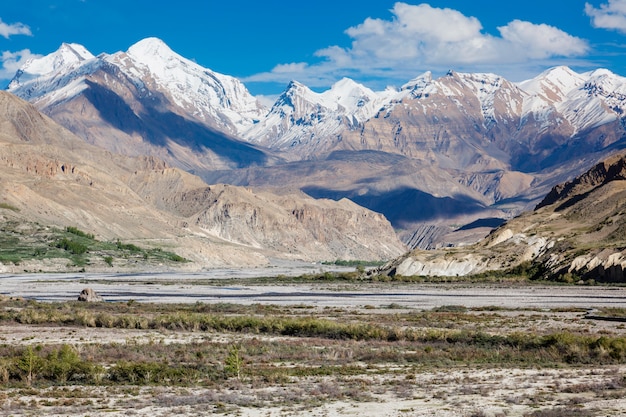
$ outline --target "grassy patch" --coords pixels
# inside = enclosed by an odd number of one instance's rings
[[[81,415],[100,413],[109,409],[139,409],[150,406],[166,407],[162,415],[220,413],[237,414],[242,408],[284,407],[285,413],[306,414],[308,409],[337,402],[388,402],[421,399],[431,408],[472,405],[481,410],[480,400],[504,410],[514,403],[523,416],[597,415],[601,413],[566,413],[583,401],[619,399],[626,395],[626,379],[623,371],[626,360],[626,342],[623,333],[590,328],[580,309],[539,309],[471,308],[453,304],[430,310],[373,308],[219,304],[93,303],[45,303],[0,297],[0,324],[33,332],[20,340],[0,341],[0,399],[10,398],[13,409],[1,408],[5,414],[25,415],[46,414],[73,415],[68,407],[80,407]],[[38,336],[50,332],[68,337],[59,339]],[[570,321],[577,316],[583,325],[577,329]],[[483,415],[479,410],[467,415]]]
[[[178,263],[189,261],[175,253],[157,248],[145,249],[131,243],[101,241],[95,238],[94,234],[83,231],[75,227],[69,226],[62,230],[31,223],[16,221],[5,221],[0,227],[0,263],[19,265],[31,261],[41,261],[49,259],[66,259],[69,267],[84,267],[99,261],[109,266],[122,265],[131,261],[137,263],[153,262]]]
[[[424,312],[396,313],[375,316],[338,309],[315,312],[308,309],[266,306],[206,305],[166,305],[135,303],[41,303],[17,300],[4,300],[0,305],[0,322],[42,325],[96,327],[115,329],[133,329],[177,331],[287,337],[294,342],[289,353],[281,349],[275,359],[288,363],[293,362],[309,367],[337,363],[343,366],[355,362],[373,364],[390,363],[412,363],[424,366],[439,366],[446,364],[484,366],[517,366],[612,365],[626,363],[626,337],[621,334],[611,335],[606,334],[592,335],[582,331],[503,331],[505,320],[513,320],[495,313],[475,312],[460,306],[450,306]],[[241,379],[245,365],[254,351],[265,357],[267,350],[243,344],[225,350],[222,355],[227,374]],[[197,369],[203,364],[192,356],[206,357],[207,351],[189,349],[184,362]],[[144,346],[140,356],[122,357],[126,361],[150,362],[164,353],[144,355],[153,348]],[[305,352],[311,345],[328,347],[314,354]],[[545,315],[534,318],[531,314],[518,320],[545,320]],[[297,359],[300,355],[304,358],[311,357],[311,362]],[[485,331],[486,326],[500,331]],[[106,365],[108,359],[95,365]],[[255,359],[255,365],[265,360]],[[327,372],[345,372],[341,369]],[[127,377],[118,380],[128,382]]]
[[[19,208],[16,207],[5,202],[1,202],[3,203],[0,203],[0,209],[4,209],[9,210],[16,212],[20,212]]]
[[[336,260],[334,261],[325,261],[321,263],[327,265],[332,265],[352,267],[373,267],[385,265],[385,261],[375,261],[353,260]]]

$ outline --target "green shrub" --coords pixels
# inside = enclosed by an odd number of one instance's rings
[[[127,250],[131,252],[142,252],[141,248],[133,244],[126,244],[122,243],[118,240],[117,239],[116,245],[119,250]]]
[[[20,211],[19,208],[16,207],[7,203],[3,203],[5,202],[1,203],[0,202],[0,207],[1,209],[5,209],[17,212]]]
[[[82,243],[71,240],[67,238],[63,238],[55,243],[55,247],[71,252],[72,254],[79,255],[86,253],[88,251],[88,247]]]
[[[28,346],[23,352],[21,356],[17,359],[16,364],[17,368],[21,371],[23,379],[25,380],[28,386],[31,386],[40,372],[42,372],[44,368],[44,362],[42,358],[36,353],[32,346]]]
[[[66,233],[67,232],[73,234],[77,236],[93,240],[96,237],[92,234],[89,234],[84,232],[77,228],[75,227],[69,226],[65,228]]]
[[[73,374],[82,374],[81,360],[77,352],[68,345],[64,345],[58,350],[53,351],[47,356],[46,371],[46,378],[63,383],[67,382]]]
[[[242,370],[244,362],[241,353],[241,347],[237,345],[232,345],[229,350],[227,357],[225,361],[225,370],[228,375],[235,377],[240,380],[242,376]]]
[[[170,254],[168,258],[172,261],[175,262],[186,262],[187,260],[183,257],[180,256],[176,254]]]

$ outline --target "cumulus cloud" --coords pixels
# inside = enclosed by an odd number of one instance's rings
[[[28,26],[22,23],[7,24],[0,19],[0,35],[7,39],[11,36],[16,35],[23,35],[32,36],[32,32]]]
[[[333,71],[326,62],[316,65],[312,65],[302,62],[297,63],[279,64],[274,67],[271,71],[252,75],[247,77],[243,77],[242,81],[246,83],[256,82],[265,83],[278,83],[285,84],[292,80],[296,80],[305,84],[311,87],[318,87],[330,85],[336,81],[332,75]]]
[[[626,0],[609,0],[609,3],[601,4],[599,8],[596,8],[592,5],[588,3],[585,4],[585,13],[591,18],[591,22],[594,27],[599,28],[618,31],[626,34]]]
[[[308,65],[305,63],[291,63],[287,64],[280,64],[275,67],[272,71],[272,72],[279,73],[290,73],[288,74],[296,73],[300,73],[304,72],[307,68]]]
[[[570,35],[552,26],[515,20],[497,29],[501,36],[495,36],[484,33],[481,23],[474,17],[468,17],[456,10],[437,8],[424,4],[414,6],[397,2],[392,11],[394,16],[393,20],[368,19],[360,25],[349,29],[345,32],[353,39],[351,47],[347,48],[332,47],[318,52],[318,55],[339,63],[349,63],[365,67],[372,64],[377,66],[400,65],[445,65],[450,66],[470,64],[499,64],[523,62],[533,59],[543,59],[556,56],[568,57],[581,55],[587,52],[588,48],[586,41]]]
[[[1,53],[0,58],[0,80],[7,80],[12,78],[20,67],[25,64],[28,60],[41,57],[41,55],[36,54],[32,54],[29,49],[25,49],[20,51],[15,52],[5,51]]]
[[[331,46],[315,52],[320,62],[310,64],[298,63],[279,65],[269,72],[249,77],[248,81],[287,81],[285,75],[301,75],[295,79],[305,82],[305,78],[322,80],[357,74],[357,78],[367,78],[403,76],[409,73],[413,76],[424,70],[489,68],[494,72],[501,68],[519,65],[529,66],[538,61],[556,58],[571,58],[583,56],[590,50],[587,41],[571,35],[553,26],[516,20],[497,28],[499,35],[486,33],[477,17],[470,17],[450,8],[438,8],[425,4],[413,5],[397,2],[391,10],[392,19],[368,18],[359,25],[349,28],[344,32],[352,39],[349,47]]]

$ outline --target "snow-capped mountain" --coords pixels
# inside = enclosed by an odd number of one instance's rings
[[[250,142],[291,154],[291,158],[316,158],[321,153],[339,149],[375,149],[410,155],[421,153],[410,150],[423,141],[402,137],[400,126],[414,138],[433,137],[434,131],[445,125],[444,132],[468,139],[464,141],[468,148],[481,148],[479,166],[493,165],[494,159],[524,170],[535,169],[542,164],[520,165],[518,160],[526,160],[526,153],[547,153],[544,137],[550,137],[560,147],[581,132],[620,120],[624,105],[624,79],[605,70],[579,74],[566,67],[556,67],[522,83],[513,83],[496,74],[464,73],[451,72],[441,78],[433,79],[430,72],[425,73],[407,83],[397,90],[373,91],[349,79],[343,79],[322,93],[316,93],[300,83],[292,82],[270,110],[259,122],[243,133],[243,137]],[[468,155],[462,148],[452,146],[448,155],[439,152],[436,159],[450,166],[459,167],[458,152]],[[376,125],[394,124],[383,133]],[[374,141],[368,139],[368,129],[377,137]],[[440,142],[435,148],[441,151],[445,146]],[[524,155],[520,157],[518,151],[523,148]]]
[[[147,38],[131,46],[126,53],[120,52],[108,57],[108,61],[117,65],[134,81],[139,89],[155,90],[170,96],[173,102],[193,116],[209,123],[216,121],[218,127],[233,135],[240,134],[264,115],[266,111],[258,101],[238,79],[209,70],[175,53],[162,41],[156,38]]]
[[[63,101],[79,93],[86,87],[77,80],[94,71],[98,67],[99,63],[92,54],[81,45],[64,43],[57,51],[42,58],[29,60],[16,74],[8,86],[8,90],[20,97],[35,103]]]
[[[29,61],[18,71],[8,87],[10,92],[33,103],[42,111],[89,142],[115,152],[133,155],[149,154],[162,158],[172,165],[192,171],[201,172],[208,169],[224,169],[260,163],[267,159],[263,151],[236,139],[267,112],[238,79],[211,71],[175,53],[161,39],[147,38],[130,47],[128,51],[95,56],[78,44],[64,44],[55,52],[45,57]]]
[[[532,204],[555,184],[581,172],[613,150],[626,147],[626,79],[603,69],[580,74],[566,67],[555,67],[530,80],[515,84],[496,74],[453,72],[437,78],[427,71],[398,88],[376,92],[345,77],[326,91],[317,92],[293,80],[270,109],[263,108],[238,79],[213,72],[173,52],[163,41],[148,37],[123,52],[95,56],[78,44],[63,44],[59,50],[43,58],[30,61],[17,73],[8,90],[34,103],[48,115],[88,141],[113,151],[132,155],[147,154],[158,156],[171,164],[201,174],[205,179],[241,185],[280,186],[303,189],[316,197],[349,198],[386,214],[397,228],[409,231],[419,223],[459,223],[483,216],[507,217]],[[506,200],[506,209],[497,205]]]
[[[129,84],[125,92],[116,92],[136,114],[141,106],[166,107],[177,115],[199,122],[227,135],[267,148],[286,153],[289,160],[318,158],[320,154],[339,149],[375,149],[410,155],[423,153],[414,149],[420,142],[403,136],[402,130],[416,138],[431,137],[438,126],[447,125],[445,132],[461,137],[468,136],[463,142],[470,148],[481,148],[479,166],[494,165],[494,159],[515,166],[515,159],[501,154],[510,152],[512,144],[497,141],[515,142],[532,153],[543,136],[558,137],[559,146],[581,132],[620,120],[625,106],[626,80],[606,70],[579,74],[566,67],[555,67],[530,80],[515,84],[495,74],[450,73],[435,80],[429,71],[410,81],[397,90],[374,91],[347,78],[338,81],[329,90],[319,93],[293,80],[269,110],[263,107],[236,78],[211,71],[177,54],[158,38],[147,38],[133,45],[125,52],[95,56],[79,44],[64,44],[55,52],[43,58],[32,60],[19,70],[9,86],[9,91],[34,103],[50,116],[58,112],[55,108],[84,93],[101,73],[109,74],[98,84],[110,89],[115,82]],[[465,148],[439,142],[435,159],[447,166],[460,166],[455,154]],[[376,125],[394,124],[384,135]],[[128,95],[133,95],[143,103],[128,103]],[[367,138],[369,130],[378,137],[373,141]]]
[[[525,102],[524,114],[534,114],[545,119],[550,114],[567,121],[572,127],[572,136],[580,132],[606,124],[620,119],[626,107],[626,79],[604,69],[579,74],[566,67],[556,67],[546,71],[535,78],[518,84],[529,95]]]
[[[133,45],[125,52],[118,52],[112,55],[102,54],[96,57],[79,44],[63,44],[59,50],[42,58],[31,60],[20,69],[9,85],[8,90],[19,97],[29,100],[44,110],[61,102],[70,100],[88,87],[88,77],[106,66],[112,66],[134,84],[139,97],[154,96],[159,93],[169,99],[185,113],[231,135],[238,135],[262,117],[267,112],[238,79],[209,70],[175,53],[162,40],[155,38],[146,38]]]
[[[373,116],[384,102],[386,98],[383,94],[378,94],[347,77],[335,83],[328,91],[317,93],[300,83],[293,80],[279,97],[265,117],[243,134],[248,141],[283,151],[293,149],[297,155],[306,156],[326,151],[334,144],[337,134],[344,129],[352,129],[359,126]]]

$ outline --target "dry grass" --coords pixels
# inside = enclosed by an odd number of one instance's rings
[[[0,322],[5,335],[0,350],[1,414],[116,415],[140,415],[194,415],[207,412],[248,415],[293,415],[314,410],[331,415],[342,415],[353,409],[364,415],[377,415],[384,404],[393,416],[439,415],[443,416],[500,415],[556,416],[573,406],[580,417],[625,408],[626,342],[623,331],[615,326],[595,326],[580,309],[539,310],[445,306],[432,310],[409,310],[401,308],[317,308],[301,306],[111,303],[42,303],[12,299],[0,300]],[[30,381],[23,361],[31,355],[38,358]],[[238,372],[233,372],[232,361],[234,346],[240,359]],[[13,327],[16,337],[9,336]]]

